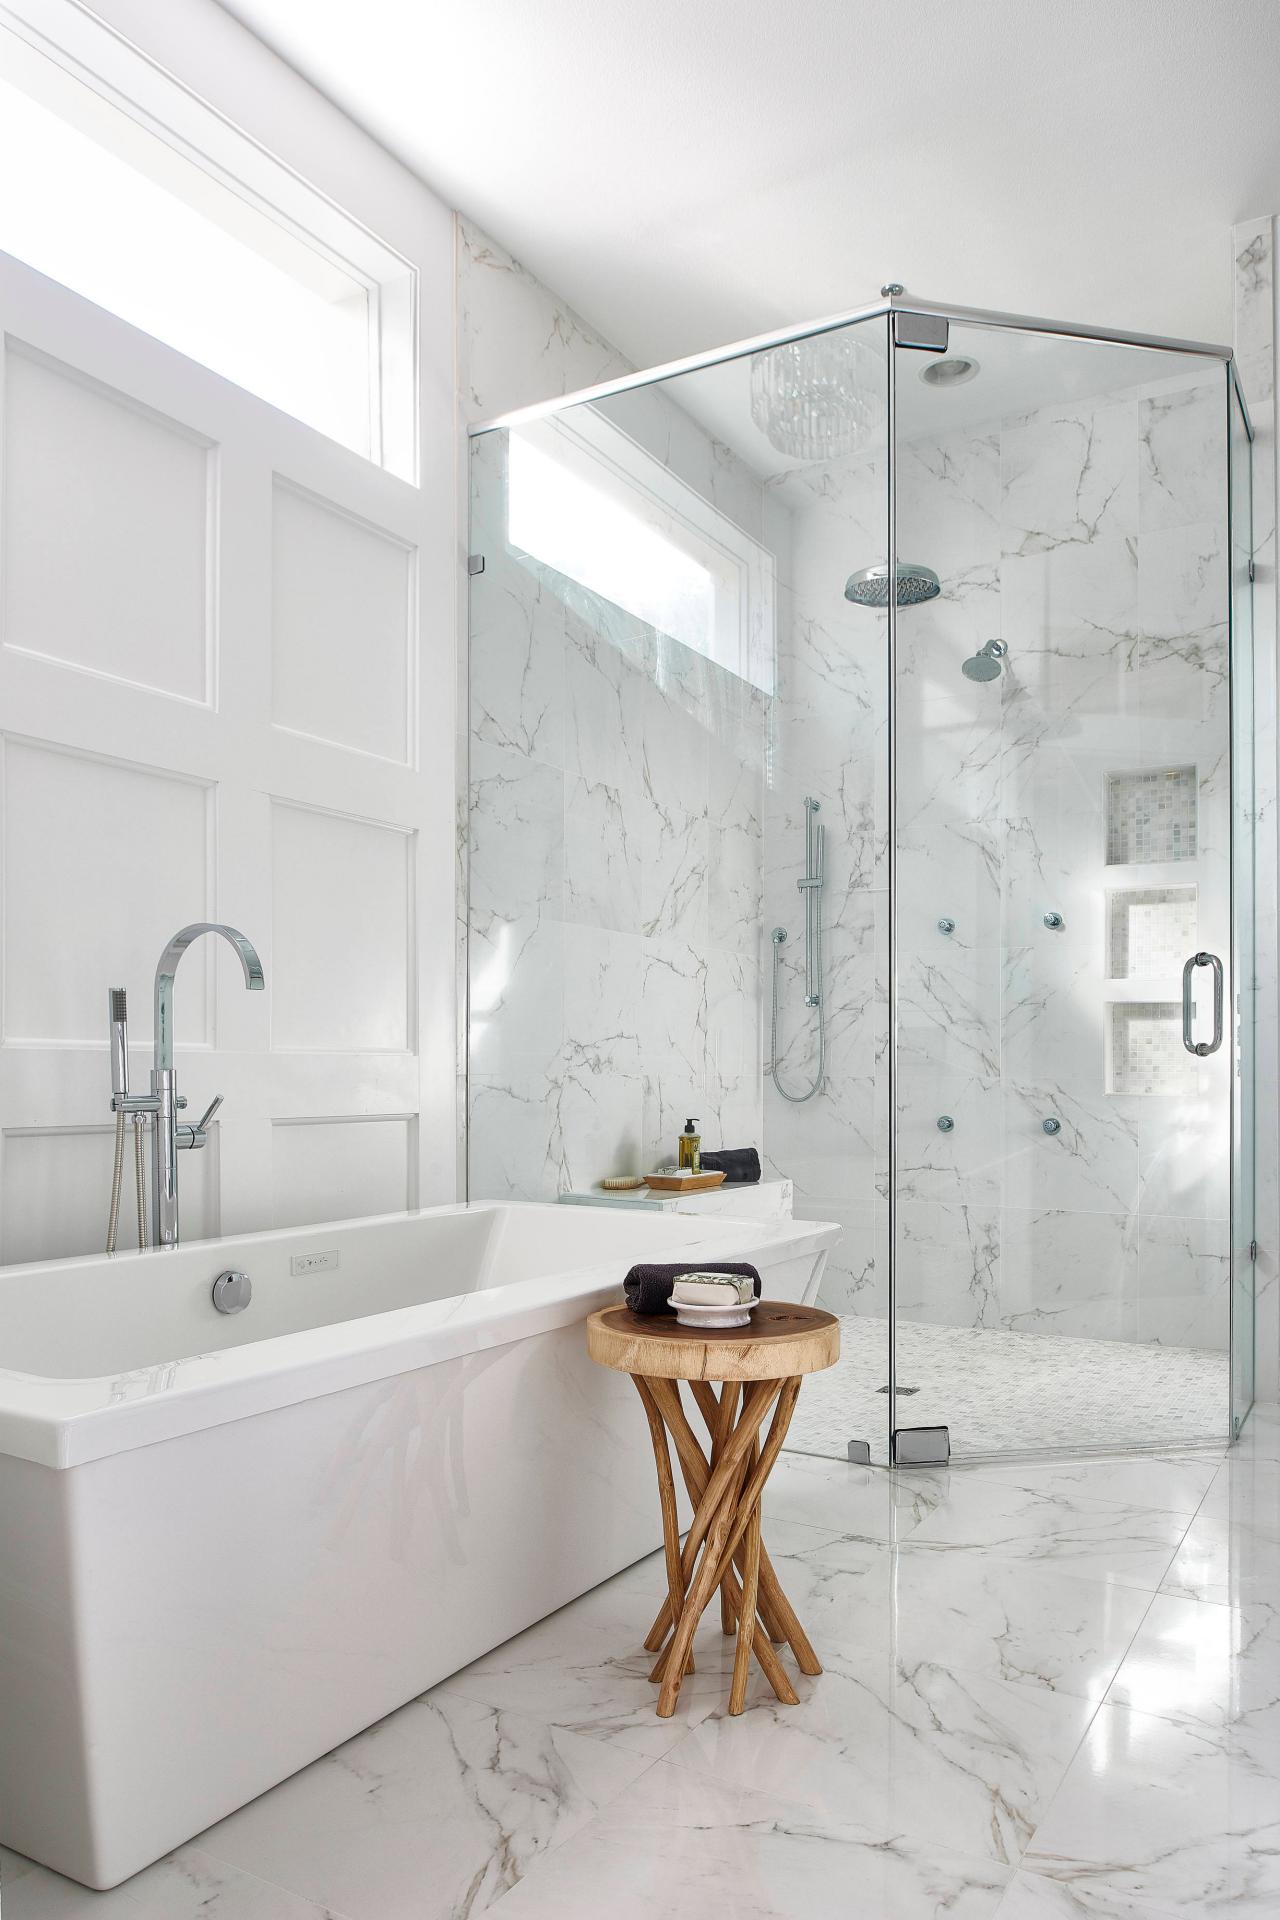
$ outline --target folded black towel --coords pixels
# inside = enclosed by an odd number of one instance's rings
[[[640,1264],[632,1267],[624,1279],[625,1304],[633,1312],[644,1315],[674,1314],[675,1310],[669,1303],[675,1277],[693,1272],[714,1272],[753,1280],[756,1299],[761,1295],[760,1275],[751,1264],[706,1260],[695,1263],[687,1259],[681,1262],[666,1264]]]
[[[700,1157],[702,1170],[710,1172],[723,1171],[726,1175],[725,1185],[754,1184],[761,1181],[761,1165],[758,1151],[753,1147],[735,1150],[703,1151]]]

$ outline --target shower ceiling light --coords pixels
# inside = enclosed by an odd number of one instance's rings
[[[920,379],[931,386],[946,388],[963,384],[974,378],[979,370],[979,363],[972,358],[956,355],[949,355],[931,362],[920,370]]]
[[[883,363],[865,342],[846,329],[814,336],[753,356],[751,367],[751,412],[753,421],[778,451],[794,459],[812,461],[835,458],[850,453],[860,440],[880,424],[885,415]]]

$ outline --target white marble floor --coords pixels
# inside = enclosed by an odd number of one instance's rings
[[[3,1859],[3,1920],[458,1920],[497,1909],[503,1920],[699,1920],[709,1912],[760,1920],[1165,1920],[1230,1912],[1233,1920],[1274,1920],[1280,1904],[1280,1410],[1268,1408],[1234,1450],[893,1474],[811,1457],[784,1456],[772,1481],[767,1529],[781,1573],[826,1663],[822,1678],[800,1682],[801,1705],[781,1709],[758,1681],[744,1716],[725,1716],[727,1646],[712,1619],[699,1635],[697,1668],[674,1721],[658,1722],[639,1644],[663,1586],[659,1561],[647,1560],[509,1643],[111,1893],[95,1895],[11,1855]]]
[[[1229,1373],[1226,1353],[1164,1346],[901,1322],[897,1329],[898,1425],[946,1425],[954,1458],[1030,1449],[1075,1449],[1193,1445],[1227,1435],[1229,1414]],[[845,1459],[849,1439],[866,1439],[877,1464],[887,1459],[887,1322],[870,1316],[841,1317],[841,1358],[835,1367],[807,1382],[787,1440],[793,1450]]]

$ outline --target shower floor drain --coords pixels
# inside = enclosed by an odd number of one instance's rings
[[[896,1393],[900,1396],[911,1396],[919,1393],[921,1388],[912,1386],[899,1386]],[[890,1390],[887,1384],[875,1390],[881,1395],[888,1395]]]

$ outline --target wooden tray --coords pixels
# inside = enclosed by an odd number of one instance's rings
[[[724,1171],[702,1173],[688,1178],[656,1174],[645,1177],[649,1188],[660,1191],[672,1191],[691,1193],[709,1190],[720,1187],[728,1177]]]

